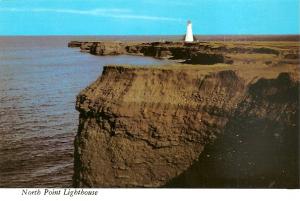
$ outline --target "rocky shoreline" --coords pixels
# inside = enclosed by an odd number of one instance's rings
[[[131,55],[148,56],[160,59],[164,59],[177,60],[183,63],[192,64],[206,64],[210,65],[220,63],[233,64],[235,55],[246,54],[260,54],[273,55],[281,59],[290,59],[299,60],[299,49],[289,49],[279,48],[275,46],[264,46],[260,43],[242,43],[238,45],[230,43],[214,42],[197,42],[193,43],[177,42],[151,42],[147,43],[129,42],[116,42],[108,41],[88,42],[72,41],[68,43],[68,47],[79,47],[82,52],[87,52],[91,54],[103,56],[108,55],[121,55],[126,54]]]
[[[71,41],[68,47],[79,47],[82,51],[97,55],[118,55],[123,54],[149,56],[161,59],[172,59],[180,62],[176,64],[168,64],[154,68],[135,66],[105,66],[101,76],[77,96],[76,109],[80,112],[78,132],[75,141],[74,178],[74,187],[195,187],[292,188],[299,188],[299,65],[299,45],[295,43],[242,43],[203,42],[195,43],[167,42],[143,43],[103,42],[81,42]]]

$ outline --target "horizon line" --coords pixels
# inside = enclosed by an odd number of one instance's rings
[[[76,37],[84,36],[82,37],[90,36],[94,36],[92,37],[99,36],[99,37],[106,36],[110,37],[119,36],[183,36],[186,34],[108,34],[94,34],[96,35],[90,34],[82,34],[76,35],[78,34],[44,34],[24,34],[8,35],[4,35],[0,34],[0,37],[45,37],[49,37],[68,36],[78,36]],[[192,34],[195,36],[240,36],[300,36],[300,33],[294,33],[282,34],[278,33],[266,34],[236,34],[232,33],[234,34]]]

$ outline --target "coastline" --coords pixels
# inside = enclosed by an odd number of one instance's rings
[[[75,187],[198,187],[222,188],[226,187],[261,188],[297,188],[299,184],[297,178],[291,175],[298,174],[297,133],[299,126],[299,116],[298,112],[299,98],[297,92],[299,88],[299,44],[295,42],[207,42],[190,43],[170,42],[135,43],[98,41],[92,42],[69,43],[86,52],[99,56],[129,54],[149,56],[162,59],[172,59],[180,62],[151,67],[117,65],[105,67],[102,75],[92,84],[80,93],[77,98],[76,108],[80,113],[78,131],[75,142],[74,183]],[[227,173],[221,173],[216,169],[226,169]],[[261,161],[262,154],[265,162]],[[251,130],[257,134],[252,135]]]

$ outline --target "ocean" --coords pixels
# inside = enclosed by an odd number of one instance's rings
[[[79,113],[75,109],[76,95],[100,76],[104,65],[109,64],[154,64],[166,62],[148,57],[128,56],[94,56],[87,53],[81,53],[78,48],[67,48],[67,42],[73,40],[84,40],[88,39],[99,40],[119,40],[123,37],[60,37],[0,37],[0,187],[72,187],[73,161],[73,144],[77,129]],[[145,40],[145,38],[135,37],[127,37],[126,40]]]

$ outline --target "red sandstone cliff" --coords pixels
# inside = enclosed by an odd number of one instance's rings
[[[188,66],[178,67],[162,67],[158,69],[135,67],[109,66],[104,68],[102,76],[78,95],[76,107],[80,114],[80,119],[78,131],[75,142],[75,171],[73,180],[76,187],[238,187],[298,187],[299,183],[298,161],[299,97],[299,79],[297,69],[291,68],[271,70],[267,67],[254,69],[229,66],[225,67],[192,67]]]

